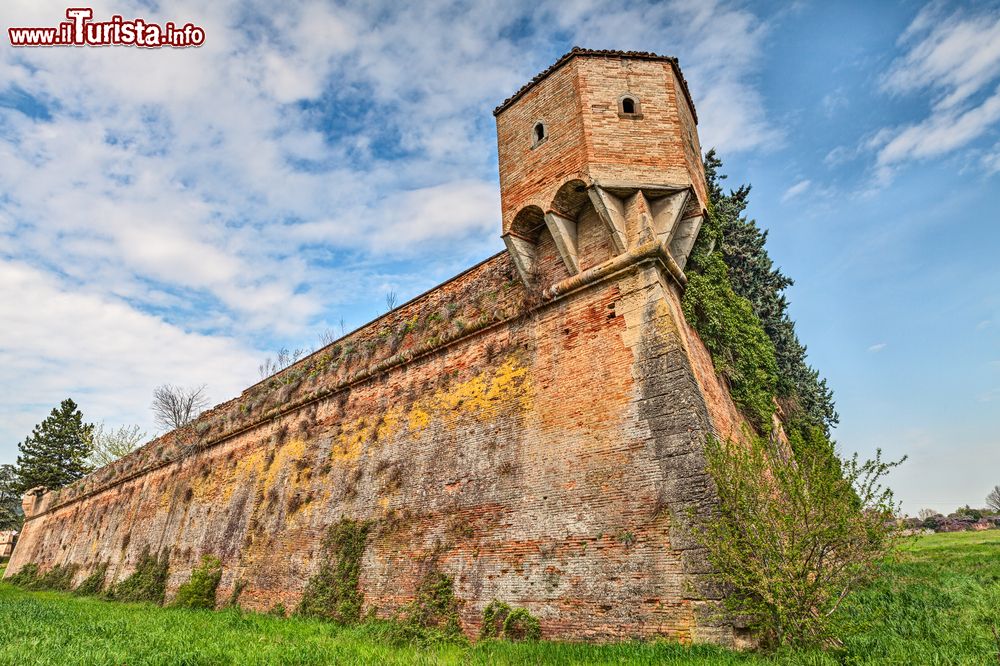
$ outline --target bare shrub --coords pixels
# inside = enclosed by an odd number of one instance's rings
[[[1000,485],[998,485],[987,495],[986,502],[988,507],[996,512],[1000,513]]]
[[[157,425],[168,431],[183,427],[189,424],[208,407],[208,399],[206,395],[206,385],[190,388],[181,387],[168,384],[164,384],[154,389],[152,408]]]
[[[259,372],[261,379],[265,379],[292,365],[302,358],[310,354],[310,350],[303,348],[298,348],[291,350],[284,348],[279,349],[274,358],[269,357],[264,360],[258,367]]]

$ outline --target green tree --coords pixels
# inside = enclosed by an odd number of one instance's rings
[[[17,459],[18,493],[37,486],[43,486],[50,489],[60,488],[85,476],[90,470],[87,460],[90,454],[93,425],[85,423],[82,414],[73,400],[67,398],[44,419],[19,446],[20,454]]]
[[[19,481],[16,466],[8,464],[0,465],[0,530],[20,529],[23,523],[23,513],[21,507],[21,499],[19,489]]]
[[[745,216],[751,187],[745,184],[726,193],[721,185],[727,177],[721,173],[722,161],[712,149],[705,156],[704,161],[711,206],[710,217],[692,256],[695,272],[711,270],[715,259],[719,256],[728,268],[728,280],[734,293],[746,299],[773,345],[777,371],[776,397],[781,400],[786,412],[802,416],[811,424],[821,426],[828,435],[830,427],[838,422],[831,391],[822,377],[806,361],[806,348],[799,340],[788,312],[788,303],[783,292],[794,282],[775,267],[766,249],[767,231],[761,229],[756,221]]]
[[[138,425],[122,426],[115,428],[107,427],[103,422],[92,428],[90,441],[91,451],[88,462],[94,468],[102,467],[116,461],[135,450],[145,438],[146,434]]]
[[[975,509],[968,505],[956,509],[955,514],[962,517],[966,517],[978,521],[988,511],[983,509]]]

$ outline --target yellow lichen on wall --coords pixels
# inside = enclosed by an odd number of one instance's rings
[[[266,496],[276,485],[280,474],[305,455],[306,451],[306,441],[301,438],[293,438],[277,448],[273,460],[267,469],[261,487],[262,491]]]
[[[217,496],[219,492],[219,485],[214,470],[211,466],[211,463],[204,463],[210,466],[203,472],[196,475],[190,486],[192,493],[192,499],[195,501],[204,501]]]
[[[418,432],[429,426],[431,415],[418,404],[413,406],[410,410],[408,416],[408,423],[409,429],[413,432]]]
[[[228,503],[237,488],[246,483],[247,479],[261,471],[264,466],[265,454],[262,449],[256,449],[249,451],[243,452],[234,466],[226,471],[223,482],[222,501]]]
[[[527,368],[515,357],[511,356],[493,371],[481,373],[471,379],[446,389],[439,390],[430,397],[415,404],[408,413],[408,423],[411,431],[418,432],[429,425],[432,419],[440,419],[447,425],[453,425],[459,416],[468,414],[479,420],[484,421],[495,418],[501,410],[513,405],[524,412],[530,409],[532,401],[532,388]]]
[[[388,439],[396,432],[402,417],[402,408],[398,406],[393,406],[386,411],[383,415],[376,431],[377,440],[382,441]]]
[[[341,432],[336,438],[334,445],[331,449],[330,457],[331,461],[351,461],[356,460],[360,457],[363,445],[372,435],[374,427],[366,418],[362,417],[345,423]]]

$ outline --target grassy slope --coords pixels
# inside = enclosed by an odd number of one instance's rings
[[[926,536],[907,546],[898,562],[886,564],[887,578],[852,598],[843,615],[853,623],[855,632],[840,651],[787,652],[768,658],[707,647],[685,648],[669,643],[631,643],[603,646],[543,642],[535,644],[484,643],[470,646],[443,645],[427,648],[393,647],[379,623],[344,630],[318,621],[276,618],[248,613],[176,610],[141,604],[118,604],[54,593],[31,593],[0,584],[0,664],[187,664],[518,663],[819,664],[997,664],[997,650],[988,623],[1000,624],[1000,531]]]

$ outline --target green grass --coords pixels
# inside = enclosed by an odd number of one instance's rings
[[[927,536],[906,545],[896,562],[884,564],[886,578],[850,599],[844,614],[852,632],[840,649],[829,651],[786,651],[770,656],[736,653],[708,646],[684,647],[666,641],[604,645],[546,642],[518,644],[491,642],[414,647],[393,645],[389,625],[377,622],[344,629],[319,620],[279,618],[235,611],[216,612],[108,602],[51,592],[29,592],[0,583],[0,664],[362,664],[534,664],[547,663],[624,664],[994,664],[1000,663],[989,623],[1000,625],[1000,531]]]

